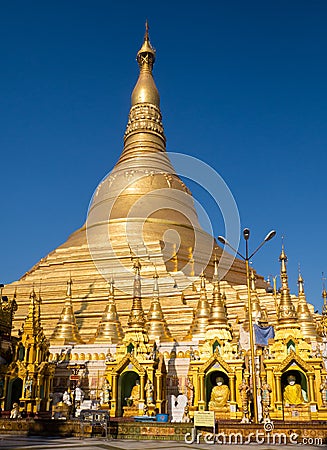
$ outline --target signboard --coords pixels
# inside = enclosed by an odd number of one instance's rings
[[[70,375],[70,380],[78,381],[80,378],[80,376],[78,375]]]
[[[214,411],[194,411],[194,426],[197,427],[201,426],[210,427],[214,427],[215,425],[215,415]]]

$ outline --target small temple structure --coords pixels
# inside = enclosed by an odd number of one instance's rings
[[[98,187],[94,195],[86,224],[72,234],[66,242],[42,259],[19,280],[3,287],[0,300],[0,406],[3,411],[10,411],[16,402],[21,413],[45,414],[60,402],[86,404],[109,410],[111,417],[151,416],[162,413],[177,421],[176,404],[183,410],[181,421],[191,421],[197,411],[213,411],[217,419],[250,423],[253,419],[253,396],[257,399],[259,422],[327,420],[327,294],[324,288],[322,315],[316,314],[306,297],[302,275],[298,277],[298,296],[290,293],[287,270],[287,258],[283,245],[280,257],[281,289],[272,289],[253,269],[248,280],[244,262],[236,258],[227,273],[220,277],[224,268],[223,251],[209,234],[201,229],[190,191],[176,173],[169,159],[160,108],[160,97],[152,75],[156,53],[150,42],[147,25],[143,43],[137,54],[139,76],[133,91],[123,150],[114,168]],[[254,362],[250,359],[249,322],[255,335]],[[42,301],[33,288],[42,280]],[[251,298],[251,322],[247,308],[249,291]]]

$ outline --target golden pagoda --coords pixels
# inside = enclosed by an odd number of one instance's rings
[[[248,281],[244,262],[236,259],[223,277],[219,277],[223,252],[210,235],[201,229],[191,193],[175,171],[169,159],[160,108],[160,97],[153,76],[156,53],[150,42],[148,24],[138,56],[139,76],[131,96],[131,103],[122,152],[116,165],[98,186],[93,196],[86,223],[69,237],[66,242],[42,259],[19,280],[5,287],[4,295],[12,299],[18,290],[16,315],[13,320],[14,330],[25,320],[25,335],[31,325],[34,331],[28,335],[42,354],[42,362],[47,354],[45,342],[50,341],[48,361],[56,368],[52,387],[50,370],[42,376],[34,357],[34,369],[29,369],[35,386],[43,376],[49,387],[43,401],[51,389],[56,395],[71,387],[71,381],[77,379],[83,387],[87,401],[99,401],[101,386],[111,386],[110,401],[105,403],[112,417],[130,417],[158,413],[167,413],[174,417],[174,404],[185,404],[184,421],[192,419],[196,411],[214,411],[216,418],[250,422],[251,418],[251,381],[255,378],[260,406],[266,384],[271,386],[271,395],[259,411],[259,419],[327,420],[327,411],[319,389],[326,374],[326,359],[319,350],[321,345],[326,345],[326,308],[322,320],[312,309],[304,294],[303,279],[299,278],[298,298],[290,293],[284,245],[280,257],[282,290],[270,292],[261,276],[252,271]],[[19,372],[19,343],[12,365],[7,364],[3,372],[8,374],[5,388],[6,408],[10,409],[14,383],[21,395],[26,384],[25,372]],[[262,335],[262,342],[253,349],[257,363],[241,345],[240,326],[249,329],[246,305],[252,300],[252,322]],[[285,402],[290,398],[287,377],[294,378],[304,393],[296,399],[302,402],[295,405]],[[43,279],[42,304],[30,293],[33,285]],[[33,387],[35,396],[23,405],[33,410],[39,403],[39,388]],[[320,334],[315,330],[320,323]]]

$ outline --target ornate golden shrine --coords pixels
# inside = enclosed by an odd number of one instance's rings
[[[55,368],[49,361],[49,343],[44,335],[40,319],[41,297],[38,297],[33,289],[30,295],[30,303],[29,312],[27,317],[20,332],[20,338],[16,344],[13,361],[5,368],[5,375],[4,392],[6,392],[6,404],[4,404],[4,409],[9,409],[14,402],[19,403],[21,410],[27,413],[37,414],[43,411],[49,411],[50,400],[49,396],[52,389],[52,379],[54,374]]]

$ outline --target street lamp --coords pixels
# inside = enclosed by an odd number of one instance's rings
[[[258,415],[257,392],[257,387],[255,365],[255,356],[254,339],[253,330],[252,309],[250,283],[249,261],[261,248],[264,244],[272,239],[276,234],[275,229],[269,232],[261,243],[254,252],[249,255],[249,249],[248,242],[250,235],[250,231],[247,227],[243,231],[243,235],[246,245],[245,250],[245,257],[240,253],[222,236],[218,236],[218,241],[224,245],[229,247],[241,257],[245,261],[246,267],[247,286],[248,304],[249,326],[250,341],[251,361],[252,383],[253,395],[254,417],[254,423],[258,423]]]

